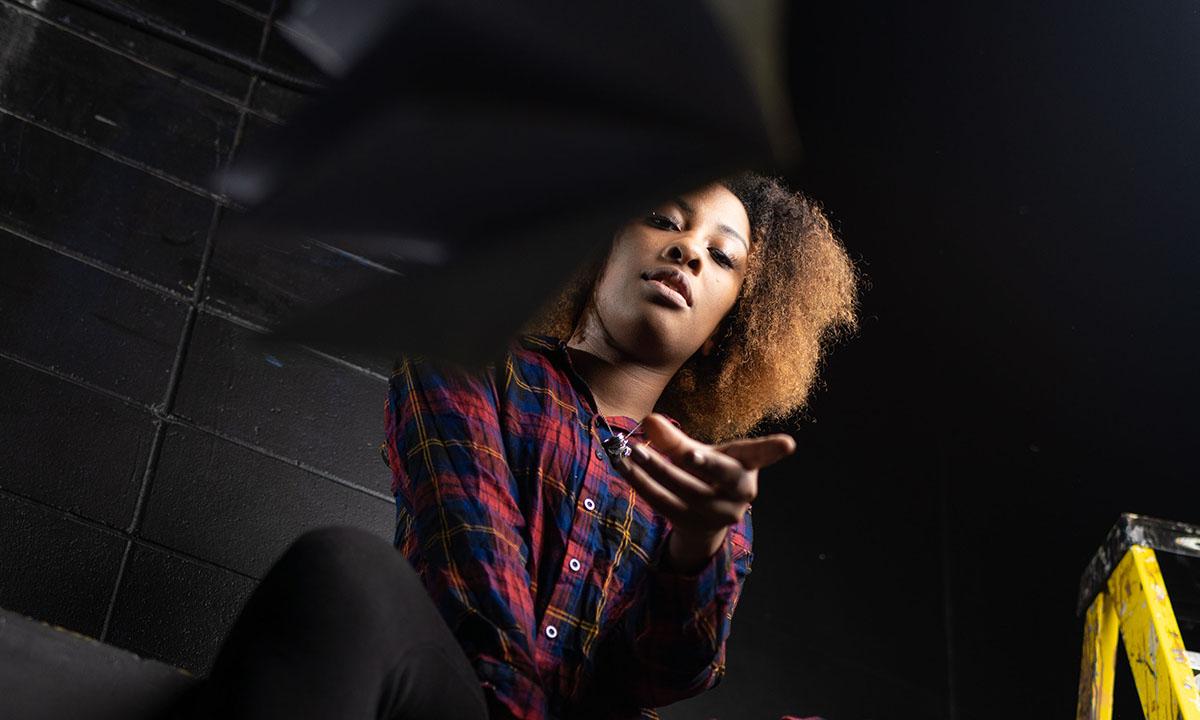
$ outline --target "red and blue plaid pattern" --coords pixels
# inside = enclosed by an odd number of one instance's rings
[[[600,444],[609,435],[588,389],[573,368],[563,340],[529,334],[512,343],[504,360],[478,373],[402,357],[392,376],[386,407],[387,450],[397,508],[396,545],[408,558],[475,668],[485,690],[493,718],[656,718],[651,710],[715,687],[724,673],[725,647],[736,603],[752,561],[750,512],[730,532],[723,548],[696,576],[684,576],[660,564],[671,523],[649,506],[612,467]],[[614,430],[628,432],[636,425],[632,418],[607,417]]]

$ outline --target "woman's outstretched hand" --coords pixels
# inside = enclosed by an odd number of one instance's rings
[[[795,451],[795,441],[784,433],[755,438],[745,438],[714,445],[704,444],[687,436],[659,414],[653,413],[643,421],[643,431],[649,442],[632,445],[632,455],[616,464],[618,470],[650,505],[670,520],[672,527],[668,548],[671,566],[680,572],[692,573],[702,568],[723,543],[729,526],[738,522],[757,495],[758,470],[772,464]]]

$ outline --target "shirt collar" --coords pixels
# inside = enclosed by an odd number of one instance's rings
[[[586,411],[591,414],[595,414],[597,405],[589,387],[574,367],[565,339],[542,335],[523,335],[520,339],[521,344],[526,348],[543,352],[567,375],[581,399],[586,405]],[[639,423],[637,419],[624,416],[603,416],[612,428],[627,433]],[[661,413],[674,426],[682,430],[680,423],[672,417]],[[641,435],[640,427],[634,435]]]

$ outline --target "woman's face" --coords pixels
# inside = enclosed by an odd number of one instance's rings
[[[749,252],[750,225],[744,206],[726,187],[714,184],[679,197],[624,225],[615,235],[610,255],[595,288],[596,313],[613,342],[628,354],[652,363],[683,362],[703,346],[735,303],[744,280]]]

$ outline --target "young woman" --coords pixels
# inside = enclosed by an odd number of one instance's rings
[[[490,718],[655,718],[652,709],[697,694],[720,682],[734,609],[752,562],[751,503],[757,495],[757,471],[795,450],[788,435],[743,438],[759,422],[787,417],[804,404],[824,342],[854,324],[855,278],[852,266],[819,209],[773,180],[748,174],[676,197],[617,230],[606,256],[577,276],[499,361],[480,372],[463,371],[412,357],[402,359],[392,376],[386,408],[387,453],[397,505],[396,548],[349,527],[312,531],[299,539],[264,578],[229,635],[209,678],[179,710],[185,717]]]

